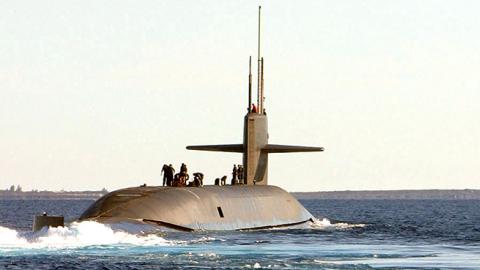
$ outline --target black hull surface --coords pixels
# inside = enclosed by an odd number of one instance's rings
[[[236,186],[173,187],[137,187],[118,190],[107,194],[98,200],[81,215],[80,220],[93,220],[104,223],[123,222],[137,222],[153,224],[172,229],[188,231],[205,230],[244,230],[294,226],[312,221],[313,217],[294,197],[284,190],[275,186],[255,186],[240,185]]]

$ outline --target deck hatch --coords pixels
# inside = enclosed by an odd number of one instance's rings
[[[221,207],[219,206],[218,205],[217,209],[220,217],[223,218],[224,218],[224,215]]]

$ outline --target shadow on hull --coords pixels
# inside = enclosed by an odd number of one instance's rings
[[[161,228],[185,231],[214,230],[252,230],[296,226],[313,221],[313,217],[294,197],[284,190],[275,186],[253,186],[240,185],[236,186],[173,187],[137,187],[118,190],[107,194],[98,200],[81,215],[80,220],[92,220],[103,223],[113,223],[128,222],[153,224]]]

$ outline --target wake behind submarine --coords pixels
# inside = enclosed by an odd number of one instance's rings
[[[269,144],[267,117],[264,106],[263,71],[264,61],[260,54],[260,17],[261,7],[259,7],[258,36],[257,97],[256,105],[252,103],[252,89],[251,56],[249,65],[248,110],[244,118],[243,143],[237,144],[186,146],[191,150],[234,152],[243,154],[244,177],[241,183],[233,185],[211,185],[195,187],[185,186],[146,186],[126,188],[111,192],[103,196],[90,206],[80,217],[80,221],[90,220],[102,223],[130,222],[154,225],[161,229],[171,229],[185,231],[212,230],[249,230],[282,227],[298,226],[312,222],[314,217],[291,195],[281,188],[268,184],[268,156],[272,153],[307,152],[323,151],[323,147],[310,147]]]

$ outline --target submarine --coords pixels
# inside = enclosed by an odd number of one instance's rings
[[[324,151],[324,147],[316,147],[268,144],[268,121],[264,106],[264,60],[260,53],[260,29],[261,7],[259,7],[258,16],[258,43],[256,104],[252,103],[252,56],[249,60],[248,89],[248,101],[247,112],[244,117],[243,142],[239,144],[206,145],[186,146],[188,150],[232,152],[242,154],[244,171],[241,183],[230,185],[181,186],[145,186],[125,188],[111,192],[98,199],[79,217],[79,221],[94,221],[107,224],[125,222],[153,225],[161,230],[198,231],[249,230],[296,227],[311,224],[314,220],[313,215],[300,204],[291,194],[279,187],[268,184],[268,158],[270,154],[279,153],[306,152],[317,152]]]

